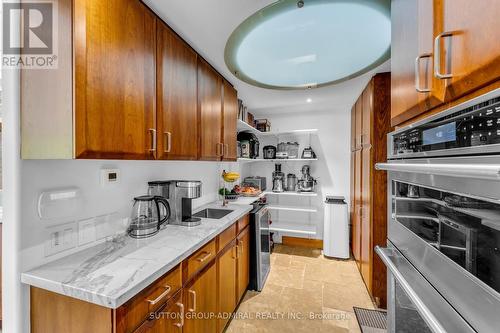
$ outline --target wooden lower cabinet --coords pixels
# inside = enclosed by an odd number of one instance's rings
[[[250,249],[249,245],[250,241],[250,229],[251,228],[247,227],[237,236],[238,259],[237,278],[238,276],[237,287],[237,293],[238,299],[241,299],[245,293],[247,289],[249,282]]]
[[[382,73],[375,76],[370,82],[356,103],[356,108],[360,111],[355,113],[355,119],[350,120],[358,125],[361,117],[361,129],[351,135],[362,138],[357,140],[360,144],[352,154],[351,179],[351,187],[354,191],[351,195],[352,251],[361,275],[369,293],[379,307],[386,307],[386,268],[373,250],[376,245],[385,246],[387,237],[387,178],[385,172],[375,170],[375,164],[386,161],[387,147],[386,134],[391,131],[390,120],[390,73]]]
[[[215,316],[217,311],[217,295],[216,291],[217,279],[217,274],[215,260],[197,276],[193,280],[184,290],[184,304],[186,308],[186,316],[184,324],[183,332],[188,333],[209,333],[217,331],[217,317]]]
[[[238,248],[234,239],[222,252],[217,261],[218,279],[218,316],[219,314],[218,323],[218,331],[221,332],[225,327],[229,321],[228,314],[232,313],[236,307],[239,299],[237,295],[237,274],[238,260],[237,262]]]
[[[117,309],[108,308],[34,287],[30,291],[31,317],[31,332],[36,333],[160,333],[178,332],[191,333],[218,333],[223,331],[229,322],[230,314],[235,311],[249,284],[250,235],[247,215],[242,218],[206,244],[182,262]],[[193,262],[199,262],[199,266],[193,266]],[[222,242],[226,246],[216,246]]]

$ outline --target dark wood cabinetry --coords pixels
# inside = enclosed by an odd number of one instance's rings
[[[353,108],[352,126],[355,130],[352,134],[356,143],[355,149],[351,154],[353,162],[351,169],[351,188],[354,192],[351,197],[352,252],[369,293],[379,306],[386,307],[386,267],[373,251],[376,245],[385,246],[387,235],[387,178],[385,172],[375,170],[375,163],[386,161],[387,140],[386,135],[391,131],[390,120],[390,73],[383,73],[374,76],[365,89]]]
[[[198,156],[199,144],[198,134],[199,118],[197,106],[197,54],[167,26],[158,19],[157,24],[157,128],[158,132],[157,149],[157,159],[190,160],[196,160]]]
[[[204,160],[220,160],[223,156],[222,123],[222,80],[220,76],[209,64],[202,59],[198,60],[198,102],[200,117],[200,158]]]
[[[247,289],[249,282],[250,256],[250,249],[249,245],[250,241],[250,228],[246,227],[239,235],[237,238],[238,260],[238,264],[237,275],[238,279],[237,284],[237,291],[238,299],[241,299]]]
[[[156,138],[155,105],[155,28],[156,16],[138,0],[74,0],[75,102],[75,158],[144,159],[155,159]]]
[[[391,9],[392,23],[391,69],[392,73],[392,106],[391,117],[392,125],[397,125],[442,106],[444,108],[461,97],[497,81],[500,76],[500,47],[497,41],[500,37],[500,24],[497,18],[500,6],[497,0],[487,0],[474,2],[463,0],[393,0]]]
[[[223,160],[228,161],[236,161],[237,157],[237,128],[238,104],[237,91],[225,80],[223,80],[223,142],[224,146],[223,155]]]

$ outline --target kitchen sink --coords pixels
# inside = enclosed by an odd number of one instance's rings
[[[229,214],[234,211],[233,210],[219,209],[215,209],[209,208],[200,211],[194,214],[193,217],[203,218],[214,219],[220,219]]]

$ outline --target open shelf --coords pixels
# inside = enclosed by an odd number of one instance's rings
[[[271,195],[290,196],[295,196],[310,197],[314,197],[318,196],[318,194],[314,192],[276,192],[268,191],[263,193],[266,195]]]
[[[269,210],[286,211],[305,212],[311,213],[315,213],[318,211],[317,208],[313,207],[290,206],[278,205],[276,205],[270,204],[268,207]]]
[[[237,123],[237,131],[240,132],[248,132],[252,133],[256,135],[260,135],[264,132],[262,132],[253,127],[247,123],[241,120],[238,120]]]
[[[304,159],[300,158],[294,159],[264,159],[260,158],[256,159],[244,158],[238,158],[237,161],[246,163],[249,162],[251,163],[256,162],[286,162],[284,163],[293,162],[301,162],[318,161],[318,159],[317,158],[311,159]]]
[[[297,223],[278,221],[273,221],[273,222],[270,226],[270,231],[277,232],[281,232],[297,234],[308,235],[316,235],[316,226],[310,225],[298,225]]]

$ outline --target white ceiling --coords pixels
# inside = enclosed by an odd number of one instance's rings
[[[199,0],[142,0],[193,47],[236,87],[239,96],[253,113],[257,115],[268,115],[287,112],[313,112],[329,110],[336,111],[344,111],[349,110],[373,74],[390,70],[390,65],[388,61],[372,71],[362,76],[336,85],[304,91],[290,90],[270,90],[252,86],[236,78],[227,68],[224,61],[224,50],[226,42],[233,30],[246,18],[265,6],[274,2],[274,0],[219,0],[215,1]],[[312,103],[307,103],[308,98],[312,99]]]

